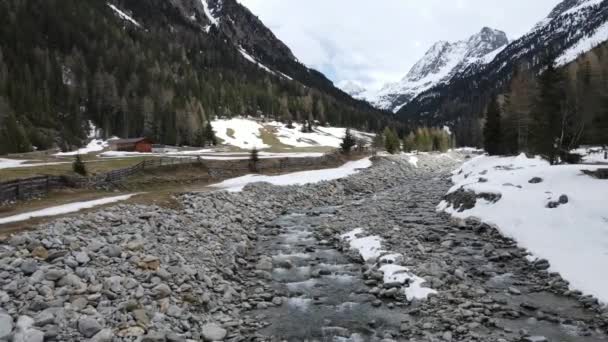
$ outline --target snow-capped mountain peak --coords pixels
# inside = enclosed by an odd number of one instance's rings
[[[364,97],[364,92],[365,94],[366,90],[359,82],[350,80],[343,80],[345,81],[337,82],[336,86],[354,98],[361,99]]]
[[[445,41],[440,41],[432,45],[421,60],[417,62],[400,82],[385,85],[377,94],[368,94],[366,99],[376,107],[396,112],[420,93],[440,83],[449,81],[452,77],[465,70],[470,66],[476,64],[484,64],[492,59],[487,57],[507,45],[508,41],[506,34],[502,31],[484,27],[481,31],[464,40],[452,43]]]

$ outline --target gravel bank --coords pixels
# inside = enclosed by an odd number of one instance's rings
[[[360,277],[370,295],[360,299],[406,316],[386,329],[378,322],[370,322],[370,336],[399,340],[414,338],[423,341],[447,340],[516,341],[537,335],[564,341],[603,341],[607,318],[593,299],[567,291],[566,283],[557,275],[543,271],[544,265],[528,263],[524,251],[489,227],[478,224],[455,223],[435,212],[434,208],[450,185],[445,175],[459,163],[459,155],[420,156],[416,168],[404,158],[379,158],[372,168],[345,179],[303,186],[279,187],[262,184],[248,186],[242,193],[217,192],[184,194],[178,198],[184,209],[174,210],[150,206],[120,205],[101,211],[54,221],[35,231],[14,236],[0,245],[0,340],[25,341],[197,341],[271,339],[277,337],[262,328],[280,324],[271,310],[289,305],[289,293],[281,292],[281,285],[273,276],[275,249],[265,247],[285,229],[275,223],[289,213],[298,212],[316,217],[316,221],[307,228],[316,241],[309,241],[311,248],[322,244],[338,251],[358,268],[351,275]],[[425,301],[413,302],[402,296],[387,296],[377,289],[383,286],[376,278],[378,265],[362,263],[339,236],[358,227],[383,238],[383,248],[402,254],[406,265],[438,292]],[[329,207],[333,208],[330,215],[313,214]],[[336,276],[336,270],[319,276]],[[352,336],[351,327],[341,327]]]

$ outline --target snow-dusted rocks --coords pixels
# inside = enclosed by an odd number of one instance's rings
[[[365,236],[363,229],[358,228],[350,232],[340,236],[345,241],[346,241],[350,248],[356,250],[366,263],[372,262],[373,263],[377,262],[378,269],[383,275],[383,282],[391,288],[396,288],[400,286],[404,286],[403,290],[406,296],[407,300],[424,300],[430,295],[438,292],[423,285],[426,281],[410,272],[409,268],[396,264],[395,261],[403,257],[399,254],[395,254],[382,249],[382,239],[377,236]]]

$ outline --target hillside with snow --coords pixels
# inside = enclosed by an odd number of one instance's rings
[[[278,148],[282,149],[305,148],[339,148],[347,128],[335,127],[313,126],[313,132],[303,132],[301,123],[293,123],[293,128],[288,128],[287,124],[274,121],[265,121],[249,118],[233,118],[231,119],[221,119],[212,121],[212,125],[217,136],[223,144],[231,147],[248,150],[253,148],[262,149]],[[351,130],[354,136],[367,142],[371,142],[374,134]]]

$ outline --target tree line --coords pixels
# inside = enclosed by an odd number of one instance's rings
[[[488,153],[493,155],[527,153],[540,155],[552,163],[563,162],[577,162],[580,158],[569,153],[581,144],[596,145],[608,145],[608,61],[604,56],[608,51],[607,46],[601,46],[580,57],[573,63],[563,68],[556,68],[554,60],[548,59],[544,62],[545,66],[543,71],[537,75],[531,72],[523,65],[517,68],[506,93],[493,95],[486,111],[483,130],[483,144]]]
[[[41,150],[57,146],[65,150],[81,145],[86,138],[91,122],[106,136],[134,137],[146,136],[160,143],[175,145],[202,145],[214,142],[209,132],[209,122],[216,117],[230,117],[242,115],[263,116],[283,121],[314,122],[377,131],[394,120],[378,112],[352,105],[326,93],[261,69],[241,56],[238,50],[213,28],[208,35],[172,11],[158,9],[170,7],[166,3],[154,1],[134,3],[143,29],[122,20],[101,0],[6,0],[0,2],[0,82],[0,153],[26,152],[36,148]]]
[[[395,154],[401,152],[431,152],[436,151],[445,152],[455,147],[455,137],[447,128],[438,128],[420,127],[403,134],[400,138],[398,131],[392,127],[386,127],[382,132],[375,135],[370,146],[375,150],[383,150],[391,154]],[[357,141],[348,128],[341,144],[341,150],[347,153],[356,146],[365,146],[365,142]]]

